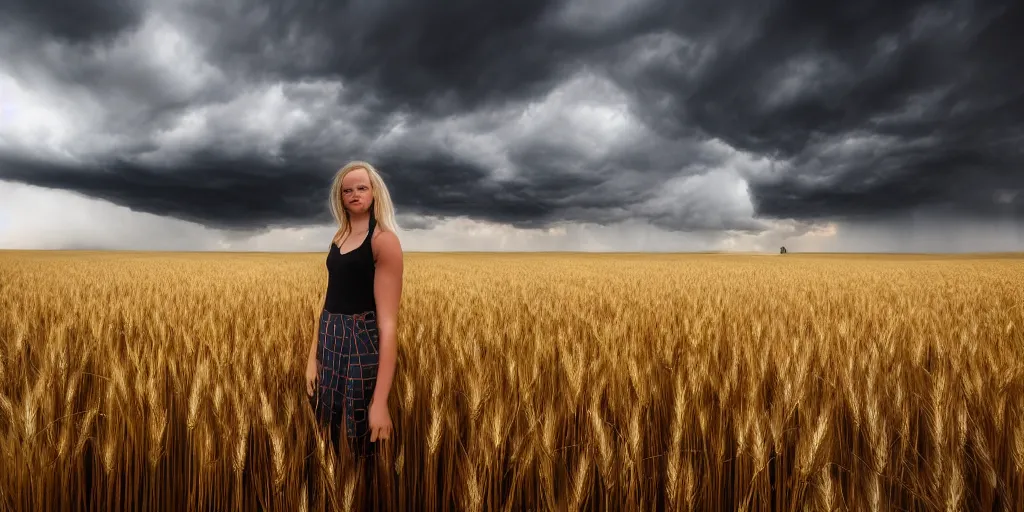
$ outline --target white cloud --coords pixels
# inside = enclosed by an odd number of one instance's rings
[[[173,165],[206,148],[227,156],[256,156],[274,160],[287,142],[343,147],[365,138],[357,119],[366,112],[358,105],[340,103],[345,86],[339,81],[245,82],[204,59],[203,49],[174,23],[173,13],[150,9],[138,27],[105,46],[72,46],[49,42],[41,47],[12,51],[18,44],[17,34],[0,34],[0,53],[19,57],[0,61],[0,152],[28,156],[47,161],[73,164],[98,160],[115,155],[122,158],[138,157],[138,164],[154,166]],[[67,80],[88,79],[88,86],[67,84]]]
[[[704,144],[703,149],[713,156],[719,163],[699,174],[683,173],[665,182],[658,191],[657,196],[640,206],[638,212],[661,218],[663,223],[669,225],[682,225],[694,230],[728,230],[739,229],[756,232],[771,228],[769,224],[756,219],[754,208],[745,176],[764,173],[772,165],[769,160],[737,150],[720,140],[714,139]]]
[[[193,223],[142,213],[74,193],[0,181],[0,219],[6,219],[0,226],[0,247],[10,249],[47,249],[80,248],[158,250],[218,250],[218,232]]]
[[[158,108],[191,101],[203,94],[223,87],[226,78],[217,68],[201,58],[201,50],[156,11],[149,11],[139,26],[105,45],[68,45],[50,41],[31,47],[22,46],[23,34],[13,31],[0,35],[0,51],[6,56],[0,63],[0,92],[5,114],[0,122],[0,151],[68,162],[82,161],[114,154],[123,154],[144,143]],[[69,86],[65,81],[87,80],[88,86]]]
[[[719,168],[703,174],[685,175],[669,180],[659,190],[658,196],[640,206],[639,212],[656,217],[664,215],[664,222],[674,225],[685,225],[692,229],[709,230],[729,229],[735,226],[742,225],[752,230],[758,230],[763,227],[753,219],[753,207],[746,189],[746,182],[740,178],[734,170],[727,168]]]
[[[97,115],[95,107],[72,96],[62,96],[24,85],[10,73],[5,71],[0,62],[0,99],[4,113],[0,119],[0,152],[16,152],[60,162],[75,162],[77,150],[82,143],[77,137],[86,129],[87,120],[94,119]],[[92,140],[89,145],[103,151],[108,144],[103,142],[104,136],[99,136],[99,140]]]
[[[343,86],[336,82],[315,82],[311,83],[266,84],[250,87],[223,102],[201,105],[176,116],[167,129],[153,133],[152,140],[157,149],[140,156],[140,163],[154,165],[167,165],[186,160],[195,152],[208,148],[228,157],[259,156],[271,161],[279,159],[283,145],[292,140],[300,133],[313,131],[320,122],[332,114],[333,118],[328,124],[339,138],[354,137],[358,129],[350,117],[355,107],[342,111],[335,101]]]
[[[621,151],[645,138],[654,137],[630,112],[628,96],[607,79],[590,73],[581,73],[555,88],[549,94],[533,101],[511,104],[501,108],[490,106],[471,113],[432,120],[416,121],[403,116],[393,117],[394,127],[374,142],[373,151],[380,152],[427,150],[435,148],[451,151],[467,161],[492,170],[496,179],[514,177],[514,167],[509,158],[510,151],[540,142],[550,146],[557,146],[589,160],[598,160]]]
[[[501,131],[501,135],[514,141],[513,145],[526,141],[542,139],[549,144],[572,148],[588,159],[594,160],[619,152],[638,141],[642,137],[655,136],[630,113],[629,96],[606,78],[589,73],[580,73],[558,86],[546,96],[534,102],[528,103],[516,121]]]

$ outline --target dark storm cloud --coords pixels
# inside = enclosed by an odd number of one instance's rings
[[[34,32],[38,32],[63,42],[84,43],[105,41],[136,25],[141,17],[142,8],[139,2],[132,0],[89,0],[75,1],[53,0],[4,0],[0,5],[0,27],[7,27],[11,24],[3,22],[18,20]]]
[[[187,165],[176,166],[173,170],[162,170],[126,162],[116,162],[86,173],[77,168],[23,160],[0,159],[0,166],[7,178],[40,186],[67,189],[106,200],[142,212],[163,214],[168,213],[185,220],[198,222],[213,228],[238,228],[286,226],[302,222],[331,222],[326,191],[330,186],[331,170],[319,168],[314,163],[304,166],[293,163],[293,167],[282,168],[258,159],[226,159],[220,155],[199,155]]]
[[[641,38],[621,48],[616,60],[626,72],[615,74],[621,83],[638,93],[667,100],[644,113],[685,134],[693,125],[740,148],[761,152],[775,152],[788,156],[800,153],[815,135],[840,133],[866,126],[874,116],[899,110],[913,94],[935,90],[961,82],[968,58],[982,56],[966,54],[978,31],[988,23],[992,12],[966,12],[954,2],[892,2],[870,1],[825,3],[795,0],[753,5],[751,9],[708,4],[704,17],[693,16],[694,3],[680,4],[662,14],[661,38],[670,41],[667,54],[639,68],[628,63],[637,48],[660,41]],[[1003,55],[1015,50],[1000,48]]]
[[[135,4],[103,3],[72,26],[59,14],[63,2],[40,3],[16,2],[0,11],[36,37],[3,47],[22,76],[46,75],[54,86],[91,88],[107,112],[96,126],[131,140],[116,153],[82,160],[81,164],[55,163],[0,149],[0,178],[75,190],[141,210],[224,227],[327,220],[324,194],[337,165],[351,158],[371,158],[386,176],[400,211],[432,216],[468,216],[526,227],[559,220],[610,222],[637,215],[669,228],[757,228],[747,219],[702,210],[721,203],[694,196],[691,206],[654,210],[652,205],[667,205],[664,185],[680,175],[697,175],[731,163],[704,143],[716,139],[751,155],[772,157],[771,171],[743,168],[757,215],[797,219],[871,217],[922,207],[974,216],[1023,216],[1024,184],[1021,180],[1024,107],[1020,2],[810,1],[745,2],[632,0],[605,17],[558,2],[323,2],[311,0],[194,2],[149,7],[182,31],[219,73],[202,87],[173,86],[145,66],[145,60],[112,62],[87,52],[106,43],[91,43],[137,26],[142,12]],[[558,135],[586,128],[567,121],[505,142],[503,155],[516,172],[498,181],[492,167],[450,145],[418,139],[376,150],[374,141],[390,132],[395,114],[414,125],[509,108],[539,98],[581,71],[607,76],[625,92],[632,111],[652,133],[634,143],[595,152]],[[168,167],[141,163],[140,155],[159,148],[154,135],[192,111],[278,81],[294,84],[336,80],[345,85],[342,94],[304,97],[288,87],[285,94],[312,120],[284,136],[284,149],[272,156],[234,133],[245,115],[258,113],[259,103],[247,103],[208,119],[212,141],[185,152]],[[65,54],[38,50],[46,36],[77,43]],[[333,124],[340,117],[350,120],[358,137]],[[515,122],[512,114],[493,122]]]
[[[380,170],[386,179],[394,201],[406,212],[441,217],[467,216],[505,223],[522,228],[541,227],[552,221],[558,221],[568,202],[570,206],[585,206],[585,201],[565,200],[574,193],[580,193],[600,184],[601,180],[593,175],[569,175],[562,168],[555,172],[539,172],[531,179],[522,177],[506,182],[497,182],[491,176],[491,171],[478,165],[459,161],[447,155],[390,155],[381,159]],[[619,205],[620,196],[607,196],[600,199],[600,205]]]
[[[614,72],[621,84],[632,89],[637,97],[662,98],[663,102],[638,105],[640,113],[666,133],[690,134],[696,129],[741,149],[777,158],[781,174],[749,176],[752,199],[760,215],[801,218],[870,217],[913,208],[932,209],[972,216],[1022,214],[1020,199],[992,201],[1024,188],[1021,177],[1024,116],[1024,41],[1018,29],[1024,25],[1024,5],[1019,2],[774,2],[771,8],[742,17],[718,12],[705,20],[710,38],[691,44],[682,30],[681,50],[638,69],[629,65],[630,52],[619,55],[619,62],[632,73]],[[864,137],[885,139],[867,151],[836,155],[828,149]]]
[[[775,216],[858,221],[893,217],[912,208],[922,212],[972,219],[997,218],[1024,218],[1024,175],[1021,171],[1021,160],[1007,160],[1005,156],[986,155],[982,150],[964,150],[964,146],[951,145],[901,151],[898,146],[879,155],[863,156],[851,162],[828,161],[814,162],[770,181],[756,182],[752,185],[758,208]],[[843,169],[842,173],[833,178],[820,178],[815,168]]]
[[[525,0],[513,2],[480,2],[472,0],[429,2],[410,0],[371,2],[328,2],[296,0],[269,1],[245,0],[240,2],[204,3],[192,9],[195,33],[209,44],[217,59],[226,66],[279,77],[346,78],[371,90],[394,107],[406,107],[443,114],[492,102],[531,97],[544,91],[579,64],[574,60],[587,51],[588,40],[550,26],[548,18],[557,4],[546,0]],[[240,18],[241,22],[224,26],[222,21]]]

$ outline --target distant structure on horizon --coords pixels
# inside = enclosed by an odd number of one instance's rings
[[[780,249],[780,254],[786,254],[787,252],[787,250],[785,246],[782,246]]]

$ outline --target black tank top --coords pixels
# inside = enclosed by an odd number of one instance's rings
[[[357,314],[376,310],[374,290],[374,278],[375,264],[372,251],[371,238],[376,224],[375,217],[371,214],[367,233],[361,245],[342,255],[333,239],[326,260],[326,265],[328,272],[328,282],[324,305],[324,309],[330,313],[339,314]]]

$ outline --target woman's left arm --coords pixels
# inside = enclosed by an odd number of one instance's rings
[[[378,249],[374,277],[374,289],[379,337],[379,364],[376,384],[372,400],[372,404],[383,404],[386,410],[388,397],[392,386],[397,356],[397,328],[398,314],[401,298],[403,275],[403,253],[398,237],[392,232],[382,231],[377,240]]]

